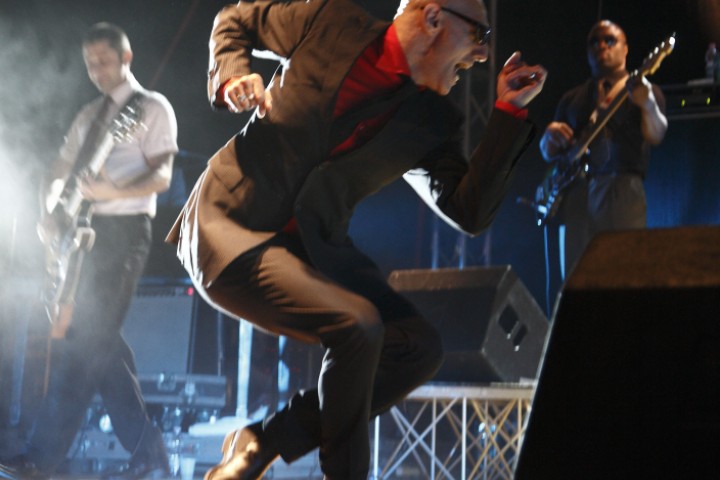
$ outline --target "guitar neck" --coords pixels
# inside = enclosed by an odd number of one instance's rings
[[[578,141],[571,157],[571,162],[574,163],[580,160],[586,153],[590,145],[607,124],[622,104],[628,97],[629,93],[627,89],[623,89],[612,101],[608,107],[603,113],[589,129],[584,130]]]

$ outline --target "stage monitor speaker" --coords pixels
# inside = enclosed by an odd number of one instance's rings
[[[469,383],[516,382],[524,378],[535,379],[548,325],[547,319],[534,299],[508,265],[491,267],[472,267],[463,269],[401,270],[392,272],[388,278],[391,286],[411,301],[425,317],[435,325],[441,333],[445,354],[445,362],[433,380],[439,382],[465,382]]]
[[[539,375],[539,379],[515,472],[515,480],[537,480],[567,478],[599,479],[720,478],[720,292],[720,227],[687,227],[601,234],[592,241],[559,296]]]
[[[138,373],[144,374],[173,373],[185,374],[190,373],[188,364],[191,345],[191,333],[193,325],[194,297],[192,287],[181,283],[169,285],[142,285],[138,287],[125,320],[123,328],[123,336],[134,352]]]

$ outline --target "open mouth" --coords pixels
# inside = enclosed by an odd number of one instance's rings
[[[460,74],[462,70],[463,69],[459,66],[461,65],[456,65],[454,71],[454,77],[453,79],[456,84],[460,79]]]
[[[455,65],[454,70],[456,79],[459,78],[461,72],[467,70],[472,66],[466,63],[459,63]]]

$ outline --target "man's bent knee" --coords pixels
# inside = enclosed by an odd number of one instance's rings
[[[362,345],[371,346],[375,349],[379,350],[382,344],[384,335],[384,327],[379,312],[369,301],[367,304],[357,306],[351,310],[349,309],[341,315],[333,325],[326,328],[321,334],[322,343],[326,347],[339,346],[348,342],[351,342],[357,345]]]

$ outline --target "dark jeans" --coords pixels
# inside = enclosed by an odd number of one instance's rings
[[[121,335],[121,327],[148,256],[151,242],[151,220],[145,215],[127,216],[94,216],[92,225],[96,232],[95,244],[84,260],[70,328],[64,338],[53,340],[51,346],[48,394],[42,405],[34,430],[29,441],[28,458],[42,469],[51,472],[62,462],[84,420],[85,413],[95,393],[100,393],[116,434],[124,448],[134,454],[146,428],[151,426],[137,379],[133,353]]]
[[[325,353],[317,389],[296,393],[285,408],[264,421],[264,428],[269,440],[277,446],[284,461],[291,462],[319,446],[322,471],[331,479],[366,479],[369,468],[368,422],[371,417],[385,411],[419,385],[430,379],[440,366],[442,351],[439,333],[404,299],[390,288],[378,269],[365,266],[356,272],[354,292],[331,280],[310,265],[300,242],[296,237],[280,234],[270,241],[244,254],[234,261],[208,289],[199,291],[215,306],[231,316],[249,321],[263,330],[323,346]]]

